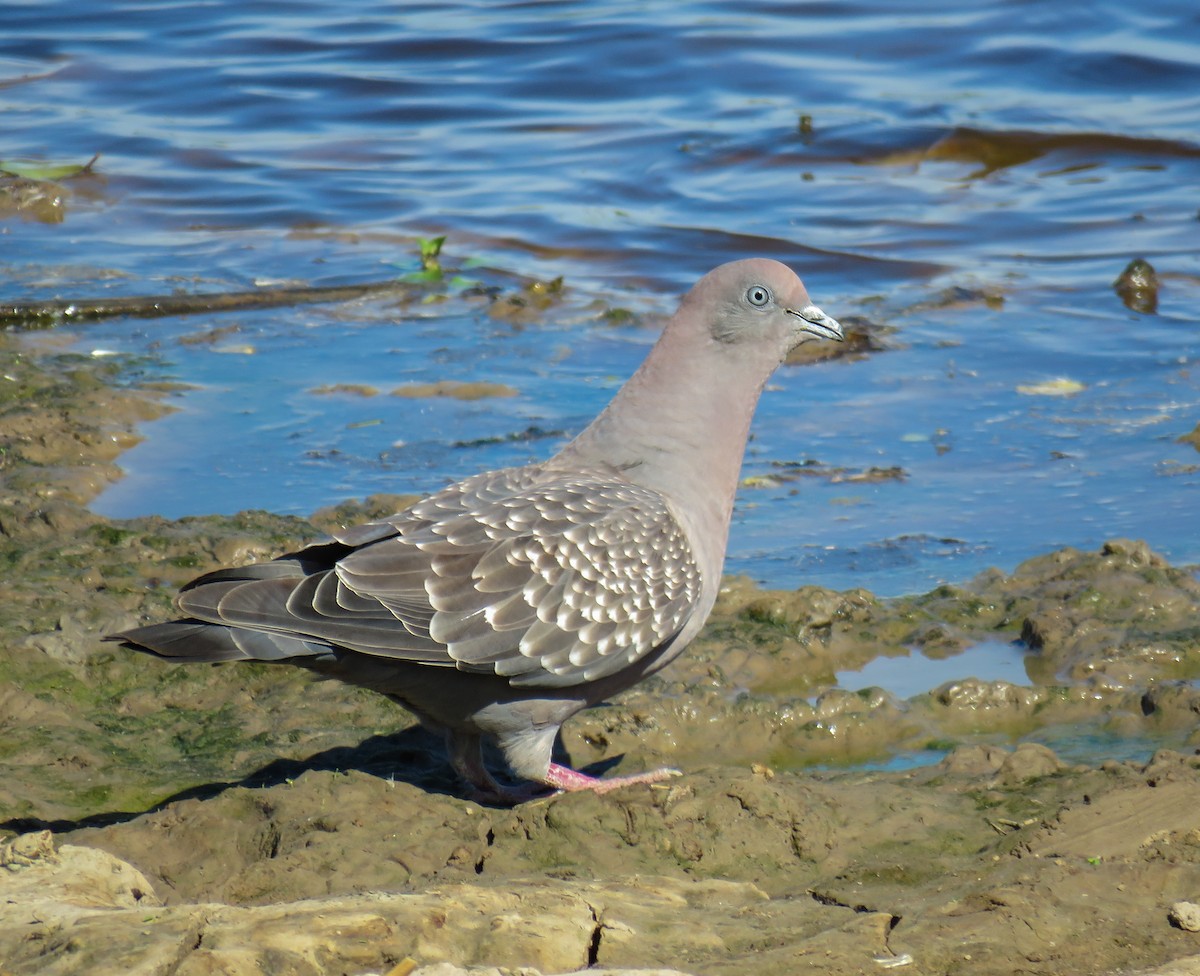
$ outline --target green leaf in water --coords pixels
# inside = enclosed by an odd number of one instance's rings
[[[55,181],[67,179],[91,172],[93,166],[99,158],[99,154],[95,154],[86,164],[54,164],[43,161],[21,160],[0,160],[0,175],[4,175],[34,180]]]
[[[408,273],[401,276],[400,280],[412,283],[433,283],[440,282],[444,276],[444,272],[440,264],[439,257],[443,245],[445,241],[445,235],[432,238],[422,238],[417,241],[421,266],[421,270]]]
[[[438,267],[438,258],[446,238],[444,235],[432,238],[418,240],[419,252],[423,268]]]
[[[443,273],[440,267],[426,268],[418,271],[411,272],[401,276],[401,280],[416,283],[430,283],[439,281],[443,278]]]

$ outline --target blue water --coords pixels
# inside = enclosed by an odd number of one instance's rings
[[[855,691],[876,687],[886,689],[899,699],[907,699],[927,692],[947,682],[972,678],[987,682],[1002,681],[1015,685],[1032,685],[1025,667],[1026,649],[1017,643],[990,640],[968,647],[959,654],[940,658],[929,658],[918,651],[896,657],[878,656],[859,669],[838,671],[836,675],[836,685],[846,690]]]
[[[494,287],[564,276],[565,300],[525,325],[495,319],[469,294],[405,309],[385,300],[71,328],[80,349],[155,356],[150,372],[192,385],[123,460],[128,475],[94,506],[110,516],[202,514],[254,507],[303,514],[353,495],[428,490],[478,469],[544,456],[597,411],[654,340],[654,322],[701,273],[727,259],[764,254],[792,264],[827,313],[885,327],[882,352],[780,371],[761,405],[745,473],[770,476],[781,462],[817,461],[834,468],[902,467],[904,479],[870,482],[805,479],[741,493],[728,565],[774,586],[863,586],[883,595],[919,591],[1067,544],[1090,548],[1115,535],[1142,537],[1176,562],[1200,563],[1200,452],[1176,439],[1200,423],[1200,10],[1191,2],[1065,4],[979,0],[959,4],[813,3],[125,3],[8,2],[0,12],[0,157],[82,162],[101,152],[95,175],[70,182],[63,223],[0,218],[0,263],[5,297],[129,295],[375,280],[414,269],[417,238],[446,234],[445,262]],[[400,383],[449,379],[506,382],[518,395],[473,402],[388,397]],[[1148,258],[1163,278],[1156,315],[1129,311],[1110,286],[1133,256]],[[1061,376],[1083,386],[1070,398],[1017,391]],[[327,383],[372,384],[378,397],[312,394]],[[615,327],[598,315],[607,304],[634,310],[639,321]],[[209,345],[181,338],[230,325],[239,330]]]

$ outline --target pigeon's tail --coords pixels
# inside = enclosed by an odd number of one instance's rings
[[[126,647],[177,662],[205,662],[214,663],[244,660],[267,661],[283,661],[303,665],[329,660],[335,656],[330,645],[318,641],[189,619],[141,627],[106,636],[103,640],[120,642]]]

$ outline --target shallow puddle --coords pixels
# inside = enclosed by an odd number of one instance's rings
[[[852,691],[875,687],[885,689],[898,698],[905,699],[928,692],[948,681],[972,678],[985,682],[1001,681],[1019,685],[1031,684],[1025,665],[1027,652],[1018,642],[985,641],[972,645],[959,654],[934,659],[914,649],[906,656],[882,656],[875,658],[860,669],[837,671],[837,687]]]

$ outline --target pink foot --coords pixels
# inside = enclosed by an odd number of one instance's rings
[[[656,783],[681,774],[679,770],[668,768],[662,768],[639,774],[605,779],[599,779],[555,763],[550,763],[544,783],[566,792],[589,790],[602,794],[627,785]]]

